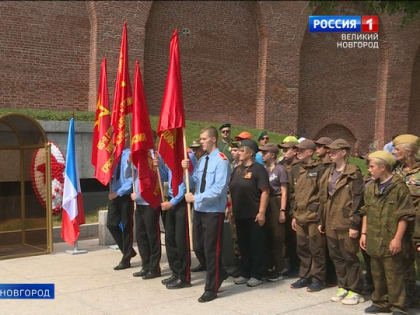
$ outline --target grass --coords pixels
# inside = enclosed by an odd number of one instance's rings
[[[16,219],[6,220],[0,223],[0,231],[8,231],[25,229],[38,228],[46,228],[46,218],[27,218],[23,221],[18,218]],[[86,224],[93,223],[98,223],[98,211],[101,209],[97,209],[97,210],[87,213],[85,217]],[[61,227],[61,212],[60,214],[52,216],[53,227]]]
[[[45,120],[68,121],[73,115],[73,111],[40,110],[35,109],[0,108],[0,115],[8,113],[20,113],[28,115],[38,120]],[[218,128],[222,123],[188,120],[187,118],[186,123],[186,138],[188,146],[195,139],[199,138],[200,130],[207,126],[212,125]],[[255,141],[262,130],[244,126],[238,126],[234,125],[232,128],[232,137],[238,134],[242,131],[248,131],[253,137]],[[95,112],[79,111],[75,111],[74,116],[77,121],[94,122]],[[283,139],[286,135],[279,133],[267,130],[271,143],[281,143]],[[362,168],[361,169],[364,176],[367,172],[367,168],[364,160],[355,158],[351,158],[349,162]],[[150,118],[152,128],[156,130],[159,117],[155,115],[151,115]]]
[[[85,224],[98,223],[98,211],[104,209],[102,208],[96,210],[85,214]],[[62,217],[61,213],[56,215],[53,215],[52,220],[53,218],[53,227],[57,227],[61,226],[61,221]]]
[[[34,109],[0,108],[0,115],[11,113],[19,113],[28,115],[38,120],[44,120],[67,121],[73,117],[73,111],[42,110]],[[191,144],[191,142],[199,137],[200,130],[206,126],[213,125],[217,128],[219,127],[221,123],[198,121],[190,120],[186,119],[186,132],[187,144]],[[93,122],[95,117],[95,112],[79,111],[75,111],[74,116],[76,121]],[[251,133],[256,140],[261,130],[244,126],[232,126],[232,137],[238,134],[242,131],[247,131]],[[285,135],[279,133],[268,131],[270,137],[270,141],[274,143],[280,143],[285,136]],[[153,130],[157,128],[158,121],[159,117],[151,114],[150,119]]]

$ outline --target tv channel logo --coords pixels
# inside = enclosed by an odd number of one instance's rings
[[[378,32],[378,16],[309,16],[309,32],[341,32],[345,33],[350,32]]]

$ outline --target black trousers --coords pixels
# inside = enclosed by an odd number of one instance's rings
[[[166,250],[169,266],[174,275],[176,275],[183,281],[188,283],[191,281],[190,274],[190,266],[191,262],[189,233],[188,228],[188,218],[186,204],[184,200],[166,212],[165,210],[165,242]]]
[[[159,221],[160,209],[156,210],[149,206],[137,205],[137,208],[135,212],[136,234],[137,243],[142,262],[143,269],[153,272],[160,272],[161,247],[160,230]]]
[[[197,258],[202,265],[207,268],[206,276],[205,291],[212,291],[216,293],[222,281],[220,280],[225,278],[226,272],[222,265],[222,239],[223,231],[224,213],[210,213],[194,211],[193,224],[194,246],[194,250]]]
[[[133,203],[129,195],[125,195],[109,201],[108,205],[107,222],[107,227],[117,244],[123,255],[123,260],[129,260],[131,257],[133,241]],[[123,228],[122,232],[119,225],[121,221]]]
[[[264,228],[259,225],[258,222],[255,222],[255,218],[247,218],[243,219],[236,219],[236,224],[238,236],[238,242],[241,254],[241,275],[246,278],[251,278],[262,279],[265,272],[265,236],[266,232]]]

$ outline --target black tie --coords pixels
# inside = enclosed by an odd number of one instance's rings
[[[200,192],[201,193],[203,193],[205,189],[206,183],[206,178],[208,163],[209,157],[207,154],[206,159],[206,160],[203,173],[201,181]]]
[[[121,158],[117,165],[117,169],[116,178],[117,182],[120,178],[121,172]]]

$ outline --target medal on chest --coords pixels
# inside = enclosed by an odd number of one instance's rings
[[[251,179],[252,177],[252,172],[246,172],[244,176],[242,177],[245,179]]]

